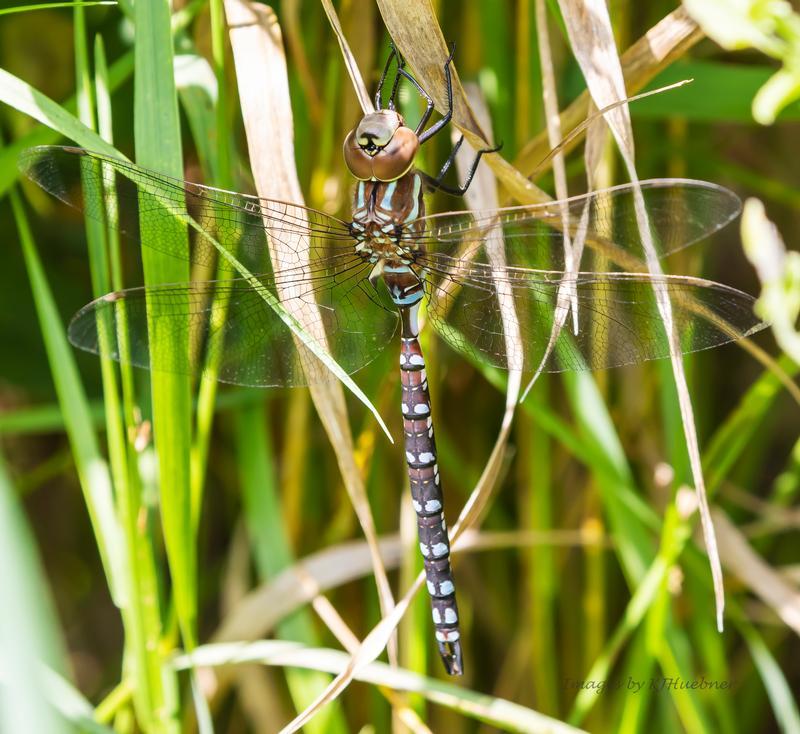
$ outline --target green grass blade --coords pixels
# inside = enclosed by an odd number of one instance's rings
[[[51,9],[66,8],[76,8],[103,5],[117,5],[116,0],[90,0],[92,1],[40,3],[38,4],[17,6],[9,8],[4,8],[0,9],[0,16],[9,14],[34,11]]]
[[[44,123],[46,127],[38,126],[0,150],[0,195],[6,192],[20,175],[15,162],[22,151],[31,147],[56,143],[60,134],[79,142],[69,131],[68,126],[65,130],[35,116],[31,116]],[[1,73],[0,78],[0,100],[26,113],[29,105],[25,100],[30,97],[35,106],[44,100],[45,108],[42,112],[47,115],[48,106],[57,104],[11,74]],[[114,61],[108,70],[108,90],[114,92],[129,79],[134,69],[134,52],[127,52]],[[172,16],[172,34],[182,31],[205,5],[205,0],[194,0]],[[76,95],[59,105],[67,113],[74,116],[77,106]],[[90,143],[80,142],[85,147],[95,150]],[[117,153],[117,157],[124,157]]]
[[[124,571],[124,558],[118,524],[114,509],[111,481],[107,465],[100,452],[93,426],[88,403],[66,335],[65,328],[61,321],[35,245],[28,221],[19,195],[12,190],[10,199],[20,239],[53,380],[63,415],[78,474],[112,596],[119,606],[123,598],[120,584]]]
[[[0,455],[0,555],[4,560],[3,582],[0,586],[0,648],[3,652],[0,661],[0,730],[10,732],[35,731],[50,734],[65,734],[75,730],[49,705],[43,705],[41,693],[43,668],[47,664],[62,670],[65,666],[65,651],[57,629],[55,613],[37,556],[34,540],[16,496],[16,492],[6,471],[4,460]]]
[[[555,603],[559,585],[555,553],[553,548],[544,545],[531,549],[525,554],[531,610],[531,631],[532,659],[531,666],[535,685],[537,706],[543,712],[554,716],[559,710],[557,683],[560,669],[557,652],[556,613]],[[522,454],[531,465],[525,468],[530,485],[524,499],[523,516],[523,526],[533,531],[547,532],[553,528],[554,516],[552,443],[550,437],[546,433],[535,428],[528,414],[518,418],[518,424],[524,425],[523,434],[530,449]],[[540,379],[531,391],[527,399],[526,405],[546,403],[551,380],[545,377]]]
[[[176,684],[163,670],[162,627],[159,594],[159,583],[155,560],[153,522],[148,523],[148,532],[142,532],[140,520],[151,515],[143,500],[142,483],[138,468],[139,455],[132,441],[137,431],[136,406],[131,366],[124,364],[120,365],[122,400],[120,404],[115,372],[108,360],[101,360],[104,382],[109,444],[115,478],[118,511],[125,537],[130,565],[127,581],[130,589],[129,604],[124,608],[123,620],[126,636],[127,671],[132,680],[134,706],[143,726],[170,728],[171,702],[175,697]],[[94,284],[96,293],[122,289],[123,283],[119,234],[115,227],[118,209],[115,192],[105,191],[105,200],[96,204],[97,210],[102,211],[105,205],[108,227],[102,238],[102,251],[93,251],[89,240],[93,271],[101,273],[102,282]],[[109,144],[113,144],[113,127],[109,79],[102,40],[98,35],[95,50],[97,116],[100,133]],[[124,313],[121,312],[120,335],[122,343],[126,344]]]
[[[62,716],[73,726],[69,731],[76,731],[82,734],[114,734],[111,729],[103,725],[96,720],[96,712],[82,694],[65,679],[49,668],[43,668],[42,673],[41,689],[44,693],[45,697]],[[34,731],[50,734],[57,734],[54,730],[37,729]],[[37,692],[39,702],[42,698],[41,692]]]
[[[61,134],[73,140],[83,147],[118,158],[125,158],[116,149],[109,145],[96,133],[63,107],[30,85],[3,69],[0,69],[0,101],[26,114]],[[4,168],[8,169],[8,161],[3,161]]]
[[[211,80],[203,73],[208,67],[206,60],[196,54],[181,56],[183,83],[177,83],[180,99],[187,117],[206,182],[230,191],[235,188],[230,169],[230,136],[225,133],[224,110],[227,101],[224,59],[224,39],[225,31],[220,0],[211,3],[212,42],[214,62]],[[221,358],[222,325],[227,317],[227,304],[231,294],[223,292],[214,294],[219,326],[211,337],[198,386],[195,434],[191,452],[191,477],[192,521],[195,529],[199,520],[218,386],[219,363]],[[227,269],[219,267],[215,273],[208,272],[217,280],[232,278],[232,273]]]
[[[274,577],[293,562],[293,553],[283,523],[275,469],[271,461],[272,444],[263,403],[254,403],[238,409],[234,414],[238,459],[243,497],[243,511],[259,577],[262,582]],[[327,676],[313,671],[286,669],[287,683],[298,710],[302,710],[312,703],[331,681]],[[304,610],[284,619],[277,627],[277,636],[281,639],[301,642],[308,645],[318,644],[309,613]],[[339,705],[325,710],[307,725],[308,731],[320,734],[348,731]]]
[[[771,704],[776,719],[783,732],[794,734],[800,733],[800,710],[798,710],[797,691],[792,691],[791,686],[781,668],[764,640],[755,627],[742,620],[737,622],[737,626],[747,645],[765,688]]]
[[[196,553],[192,517],[190,481],[191,415],[191,392],[188,371],[186,375],[158,372],[151,373],[154,437],[159,463],[160,504],[165,542],[173,585],[173,595],[179,623],[185,643],[190,649],[196,643]],[[135,108],[135,134],[137,159],[141,165],[180,179],[184,176],[177,96],[174,77],[172,37],[170,29],[169,3],[163,0],[135,4],[136,39]],[[142,257],[146,285],[189,281],[190,275],[188,263],[161,253],[154,248],[142,247]],[[158,307],[148,310],[152,361],[158,362],[160,353],[172,352],[175,363],[189,365],[189,345],[175,340],[171,333],[160,330]],[[160,235],[176,243],[185,242],[188,256],[188,240],[185,225],[177,220],[142,223],[142,231],[152,230],[156,224],[162,229]]]

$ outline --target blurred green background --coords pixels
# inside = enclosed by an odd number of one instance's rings
[[[458,555],[456,563],[467,672],[439,706],[415,694],[406,700],[417,723],[395,723],[386,690],[356,682],[307,731],[384,731],[427,723],[432,732],[541,731],[518,711],[486,715],[494,699],[504,699],[590,731],[800,732],[800,607],[797,497],[800,486],[799,407],[776,375],[735,344],[685,358],[711,501],[762,566],[738,566],[723,552],[728,602],[725,633],[716,633],[708,558],[692,532],[697,520],[677,512],[674,495],[691,480],[670,364],[654,363],[593,375],[546,376],[518,412],[500,485],[481,531],[491,548]],[[152,470],[157,457],[148,426],[154,410],[147,374],[134,370],[135,412],[115,405],[118,448],[130,473],[123,492],[112,461],[109,497],[120,525],[118,542],[139,560],[122,574],[117,609],[100,554],[98,524],[91,522],[84,493],[104,492],[96,471],[113,449],[99,360],[58,343],[70,316],[93,297],[83,218],[17,178],[15,154],[22,145],[67,141],[9,105],[1,105],[0,129],[6,148],[0,151],[0,231],[4,232],[0,276],[0,483],[4,492],[0,634],[0,693],[0,706],[34,716],[43,698],[62,712],[53,719],[2,731],[89,731],[90,719],[114,731],[195,731],[244,732],[276,731],[310,702],[328,679],[296,668],[246,666],[217,692],[194,681],[210,700],[210,712],[193,695],[190,677],[171,668],[170,650],[209,642],[246,590],[265,584],[292,561],[363,537],[327,437],[305,389],[258,391],[220,386],[211,428],[177,424],[177,450],[208,451],[207,468],[163,518],[164,496]],[[718,182],[744,197],[758,196],[792,249],[800,223],[800,103],[789,103],[770,127],[753,122],[752,98],[781,63],[753,48],[727,52],[707,38],[685,50],[649,87],[694,77],[694,84],[632,105],[639,177],[685,176]],[[67,108],[85,65],[98,74],[97,37],[108,60],[115,148],[133,158],[148,103],[157,114],[162,97],[134,101],[133,48],[155,49],[153,64],[163,74],[164,7],[150,0],[137,0],[152,7],[153,23],[135,34],[132,4],[86,8],[82,19],[67,9],[34,9],[0,16],[0,68]],[[286,43],[297,165],[307,204],[347,216],[351,189],[339,144],[359,116],[335,37],[319,2],[274,3]],[[456,41],[460,80],[478,82],[490,109],[494,136],[511,162],[544,127],[534,2],[442,0],[434,5],[445,39]],[[204,59],[209,78],[180,88],[174,126],[183,144],[182,178],[251,191],[233,67],[217,2],[198,1],[172,9],[182,12],[174,51]],[[504,409],[503,385],[442,343],[431,330],[425,339],[448,516],[454,519],[488,461]],[[401,444],[390,445],[366,410],[347,395],[356,453],[380,536],[397,533],[407,484]],[[757,295],[760,287],[734,224],[705,244],[671,258],[670,271],[711,278]],[[335,3],[371,91],[390,41],[377,8],[368,0]],[[419,595],[399,632],[401,664],[443,682],[425,599]],[[369,563],[353,580],[330,589],[325,596],[360,639],[381,619]],[[399,437],[397,347],[391,344],[356,380]],[[613,0],[608,5],[621,52],[676,8],[675,3]],[[585,89],[555,2],[548,5],[560,106],[565,107]],[[307,605],[270,629],[270,635],[322,647],[342,647]],[[727,690],[628,691],[626,680],[729,681]],[[399,598],[420,565],[412,542],[389,577]],[[40,686],[39,654],[76,689]],[[141,285],[139,251],[123,248],[126,286]],[[566,159],[572,194],[585,187],[580,150]],[[448,141],[438,137],[422,160],[430,172],[447,156]],[[607,184],[625,181],[615,153],[608,147]],[[607,680],[608,690],[579,695],[576,681]],[[778,359],[780,352],[768,330],[754,341]],[[475,703],[482,714],[458,712],[475,691],[490,697]],[[404,90],[402,103],[410,118],[421,111],[416,97]],[[460,209],[460,202],[436,195],[431,210]],[[196,533],[183,507],[200,509]],[[159,603],[130,604],[129,592]],[[536,182],[553,194],[548,171]],[[779,362],[789,375],[798,369],[784,356]],[[215,73],[224,93],[210,98]],[[2,77],[3,100],[9,102],[9,77]]]

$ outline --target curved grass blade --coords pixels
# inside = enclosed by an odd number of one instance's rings
[[[276,196],[291,201],[302,201],[302,194],[297,177],[292,136],[292,116],[282,43],[271,10],[236,0],[226,0],[225,9],[229,24],[251,163],[258,192],[263,196]],[[334,449],[345,485],[370,548],[381,607],[385,615],[393,604],[393,596],[378,552],[376,531],[360,472],[355,460],[352,437],[347,421],[346,407],[341,389],[332,382],[312,387],[312,398]],[[376,418],[388,437],[389,433],[377,411],[362,393],[360,397]],[[282,243],[270,241],[272,252],[281,252]],[[264,78],[271,80],[265,95]],[[295,249],[302,261],[308,255]],[[324,342],[324,334],[313,334]],[[284,263],[281,257],[272,259]]]
[[[54,302],[21,200],[16,192],[12,191],[10,198],[21,241],[52,376],[61,407],[81,486],[92,523],[111,595],[117,605],[122,605],[125,597],[123,581],[125,564],[123,548],[120,542],[120,531],[114,509],[111,480],[107,465],[100,450],[94,430],[86,396]]]
[[[374,663],[361,670],[359,680],[398,691],[417,692],[433,702],[506,731],[530,734],[581,734],[581,730],[527,708],[503,699],[477,693],[449,683],[438,681],[381,663]],[[333,673],[340,672],[347,664],[348,654],[335,650],[306,648],[292,643],[273,641],[261,641],[247,644],[235,643],[201,646],[191,653],[177,657],[173,663],[179,671],[199,666],[219,666],[250,662],[259,662],[266,665],[306,667]]]
[[[743,620],[737,620],[736,625],[747,645],[770,701],[777,722],[783,732],[800,732],[800,713],[797,700],[785,675],[769,648],[766,642],[755,627]]]
[[[20,173],[14,164],[21,152],[28,148],[57,142],[61,134],[79,143],[77,138],[60,129],[45,123],[47,127],[35,126],[34,129],[0,149],[0,194],[4,193],[14,182]],[[114,61],[108,70],[108,89],[113,91],[119,88],[133,73],[134,63],[134,53],[130,50]],[[206,0],[193,0],[188,5],[177,11],[172,17],[172,32],[175,34],[185,29],[195,16],[206,5]],[[15,97],[16,90],[9,90],[0,83],[0,99],[20,109],[11,99],[15,99],[19,102],[20,97]],[[74,114],[77,99],[73,96],[60,105],[68,114]],[[96,149],[92,141],[80,144],[91,149]],[[27,86],[24,82],[12,77],[22,85]],[[10,92],[11,96],[7,99],[2,96]],[[31,87],[31,95],[36,91]],[[55,104],[51,99],[49,104]],[[113,154],[122,157],[119,153]]]
[[[661,71],[671,64],[705,36],[683,7],[679,7],[661,20],[624,52],[620,58],[627,91],[632,94],[642,88]],[[532,139],[517,155],[514,164],[523,175],[530,177],[551,149],[546,130]],[[560,115],[560,127],[567,136],[585,120],[590,110],[591,97],[588,90],[581,93]],[[571,139],[564,150],[565,154],[581,141],[582,134]]]
[[[0,643],[3,653],[0,669],[0,728],[8,732],[28,730],[66,734],[74,729],[61,718],[51,700],[42,706],[41,690],[43,685],[42,674],[46,664],[64,668],[65,652],[55,621],[56,617],[35,548],[35,542],[17,498],[17,493],[7,473],[3,458],[0,454],[0,552],[6,564],[3,583],[0,588]]]
[[[368,114],[375,111],[373,102],[367,90],[354,56],[347,41],[336,11],[331,0],[322,0],[322,4],[340,47],[344,62],[360,105],[364,114]]]
[[[599,0],[589,0],[580,3],[575,0],[560,0],[573,52],[584,74],[593,100],[601,108],[626,97],[624,77],[617,52],[607,6]],[[678,397],[687,450],[700,509],[700,515],[714,583],[717,608],[717,626],[721,632],[723,625],[724,596],[722,571],[707,499],[692,405],[681,355],[679,337],[670,296],[662,286],[655,282],[654,293],[670,346],[670,355]],[[629,178],[635,184],[639,183],[634,161],[634,145],[630,116],[626,106],[612,111],[606,118],[626,166]],[[637,222],[649,271],[654,275],[661,276],[663,272],[659,264],[644,202],[640,201],[636,208]]]
[[[78,2],[64,2],[42,3],[30,5],[15,6],[10,8],[4,8],[0,9],[0,16],[9,14],[52,9],[87,7],[105,5],[117,5],[116,0],[87,0]]]

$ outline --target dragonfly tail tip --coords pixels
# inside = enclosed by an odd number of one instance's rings
[[[460,642],[456,640],[457,641],[439,642],[439,650],[443,663],[448,675],[455,676],[459,676],[463,675],[463,663]]]

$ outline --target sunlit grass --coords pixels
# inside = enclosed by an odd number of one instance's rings
[[[267,177],[292,131],[306,203],[347,216],[351,188],[337,150],[358,114],[338,47],[320,5],[283,2],[274,9],[286,35],[293,126],[261,141],[264,160],[249,162],[237,94],[247,115],[247,94],[231,58],[222,0],[193,2],[174,14],[163,1],[74,10],[71,35],[57,40],[75,44],[73,96],[54,101],[48,80],[8,55],[0,57],[0,99],[13,140],[0,150],[0,191],[9,194],[0,215],[7,225],[10,268],[0,281],[8,317],[0,325],[24,324],[25,345],[6,344],[9,363],[45,362],[53,384],[11,379],[1,370],[0,541],[9,570],[0,622],[0,639],[13,656],[0,656],[0,687],[12,685],[13,707],[0,695],[0,722],[22,715],[36,732],[81,730],[167,732],[202,730],[275,731],[305,709],[348,664],[347,655],[384,617],[376,590],[385,567],[398,600],[419,573],[413,521],[403,528],[406,548],[397,538],[405,486],[394,345],[353,379],[385,420],[394,446],[362,403],[338,393],[259,392],[218,386],[212,361],[200,380],[79,359],[66,340],[67,304],[136,284],[140,257],[146,284],[190,280],[189,263],[146,247],[140,253],[96,220],[81,220],[17,185],[16,157],[26,146],[67,141],[176,176],[230,189],[252,189],[248,172]],[[572,373],[543,378],[517,412],[516,422],[485,483],[497,486],[480,534],[465,535],[456,558],[467,670],[462,681],[442,681],[425,599],[417,599],[399,629],[400,670],[372,664],[307,726],[310,732],[389,731],[394,713],[413,729],[439,731],[684,731],[703,732],[798,731],[795,602],[779,607],[780,592],[796,593],[796,527],[785,517],[800,493],[796,410],[779,377],[735,347],[686,358],[688,381],[697,413],[703,471],[720,535],[728,608],[724,635],[715,630],[713,590],[689,489],[692,483],[678,401],[668,362],[606,374]],[[729,57],[691,60],[692,30],[678,10],[657,40],[699,80],[694,86],[632,106],[640,175],[724,176],[745,195],[752,186],[791,233],[800,197],[784,165],[799,152],[779,127],[764,135],[749,118],[751,95],[770,73],[766,64],[729,65]],[[527,202],[541,195],[524,181],[546,153],[533,3],[444,4],[437,9],[445,40],[456,40],[459,77],[481,82],[505,160],[490,163],[506,190]],[[453,353],[429,329],[426,346],[451,523],[485,471],[503,417],[508,375]],[[341,4],[342,23],[371,90],[387,44],[371,3]],[[379,6],[417,74],[441,95],[433,32],[425,40],[412,34],[407,2],[383,1]],[[550,16],[565,134],[585,117],[583,81],[565,43],[563,18]],[[756,289],[731,227],[724,244],[679,261],[683,270]],[[176,86],[173,42],[209,72],[203,83]],[[19,502],[24,501],[61,615],[51,615]],[[647,30],[628,2],[611,8],[619,36],[634,41]],[[627,89],[631,95],[661,71],[662,61],[637,56]],[[188,365],[190,348],[159,334],[157,312],[152,314],[155,349],[182,350]],[[426,166],[444,159],[449,142],[439,139],[424,152]],[[726,688],[679,688],[664,680],[729,682]],[[41,477],[36,470],[58,451],[72,459]],[[651,82],[659,85],[687,75],[676,64]],[[570,185],[581,186],[581,161],[567,159]],[[435,196],[431,210],[462,208],[461,201]],[[667,135],[674,118],[690,121],[687,136]],[[658,2],[647,9],[653,24],[674,8]],[[135,39],[117,31],[125,14],[136,21]],[[605,175],[619,183],[617,160],[609,151]],[[61,556],[70,558],[75,578],[57,575]],[[170,238],[187,238],[186,223],[175,219]],[[777,365],[793,379],[799,368],[782,356]],[[86,517],[81,534],[66,526],[74,516]],[[190,656],[207,669],[188,675]],[[7,29],[24,14],[0,15]],[[478,139],[462,108],[458,121]],[[602,694],[584,683],[605,681]],[[91,704],[66,683],[71,677]],[[753,575],[753,557],[766,572]],[[795,120],[796,104],[781,114]],[[373,524],[381,542],[370,546]]]

